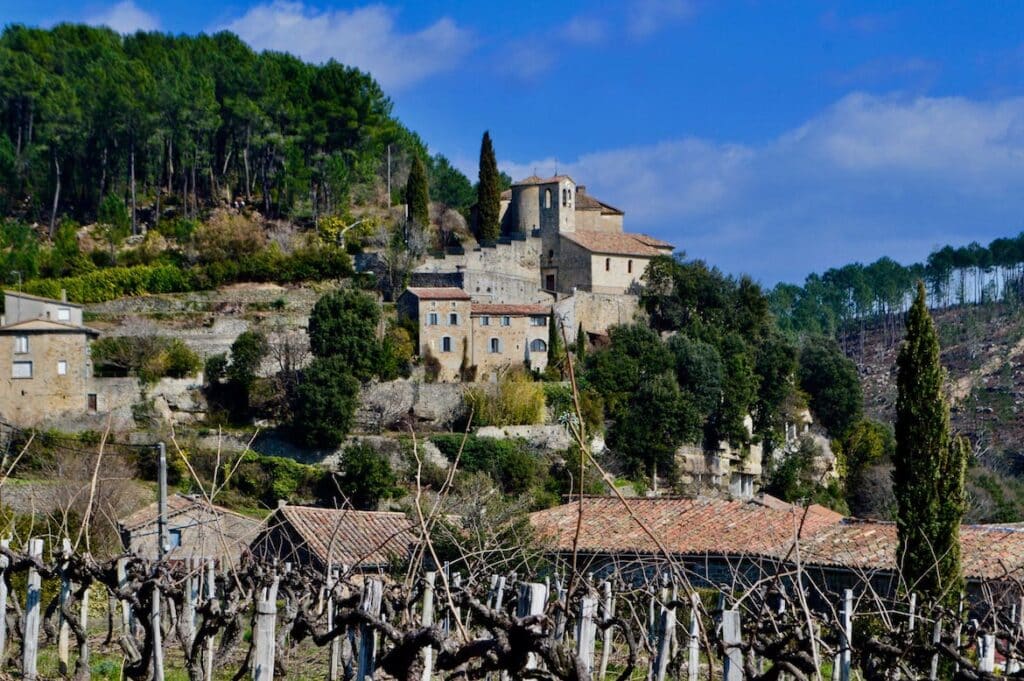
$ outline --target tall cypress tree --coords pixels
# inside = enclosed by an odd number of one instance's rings
[[[943,390],[945,375],[939,359],[939,342],[925,299],[925,286],[919,281],[916,299],[907,316],[906,335],[897,359],[896,450],[894,457],[893,483],[897,506],[898,553],[897,564],[901,567],[907,589],[922,594],[928,601],[955,604],[963,588],[959,535],[960,525],[965,508],[964,480],[968,453],[966,441],[951,435],[949,409]]]
[[[500,235],[500,227],[499,218],[501,189],[500,184],[500,176],[489,131],[485,131],[481,145],[479,165],[479,180],[477,190],[477,204],[478,238],[483,241],[495,241]]]
[[[412,165],[408,176],[406,188],[406,199],[408,207],[408,218],[420,226],[429,226],[429,189],[425,166],[419,154],[414,154]]]
[[[553,312],[549,317],[548,324],[548,366],[559,371],[559,374],[564,376],[565,352],[562,341],[560,322]]]
[[[579,323],[575,346],[576,362],[582,365],[586,358],[587,339],[581,323]]]

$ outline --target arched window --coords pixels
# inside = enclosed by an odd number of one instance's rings
[[[529,348],[531,352],[547,352],[547,346],[544,340],[539,339],[535,339],[530,342]]]
[[[633,265],[632,260],[628,260],[627,263],[627,273],[632,273],[632,267]]]
[[[550,189],[545,189],[544,202],[544,208],[548,209],[551,208],[551,203],[552,197]]]
[[[606,271],[610,271],[610,267],[611,259],[606,257],[605,268]]]
[[[566,206],[567,204],[567,189],[563,188],[561,192],[562,202],[562,206]]]

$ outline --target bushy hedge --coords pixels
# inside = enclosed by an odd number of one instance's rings
[[[353,271],[350,257],[342,250],[334,246],[300,249],[289,255],[272,246],[251,257],[239,260],[220,261],[186,268],[171,264],[141,265],[130,267],[112,267],[72,277],[33,280],[26,283],[24,289],[27,293],[52,298],[59,297],[62,289],[66,290],[69,300],[81,303],[97,303],[127,296],[185,292],[211,289],[221,285],[242,281],[289,283],[349,277]]]
[[[491,476],[507,494],[523,494],[532,488],[544,471],[541,460],[530,452],[522,440],[502,440],[469,435],[466,439],[459,462],[459,469],[466,472],[484,472]],[[450,461],[455,460],[463,441],[463,434],[446,434],[432,437],[431,440]]]

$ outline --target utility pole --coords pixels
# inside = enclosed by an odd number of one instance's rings
[[[165,443],[161,441],[156,444],[159,458],[158,480],[158,557],[163,558],[168,553],[170,548],[167,533],[167,464]]]
[[[387,196],[388,208],[391,208],[391,195],[392,190],[391,181],[391,144],[387,144]]]

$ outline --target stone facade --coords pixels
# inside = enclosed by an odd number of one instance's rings
[[[676,461],[679,469],[681,482],[693,493],[705,493],[726,492],[734,498],[747,499],[755,494],[755,484],[761,480],[763,460],[763,448],[761,444],[751,444],[747,449],[739,449],[731,447],[728,442],[721,442],[716,449],[707,449],[695,444],[685,444],[676,451]],[[748,433],[752,435],[753,423],[751,416],[747,416],[744,420]]]
[[[434,356],[440,364],[439,381],[459,381],[461,367],[470,365],[471,343],[467,330],[471,314],[471,298],[464,290],[453,288],[409,288],[400,295],[397,301],[398,314],[416,321],[419,329],[418,350],[420,357]]]

